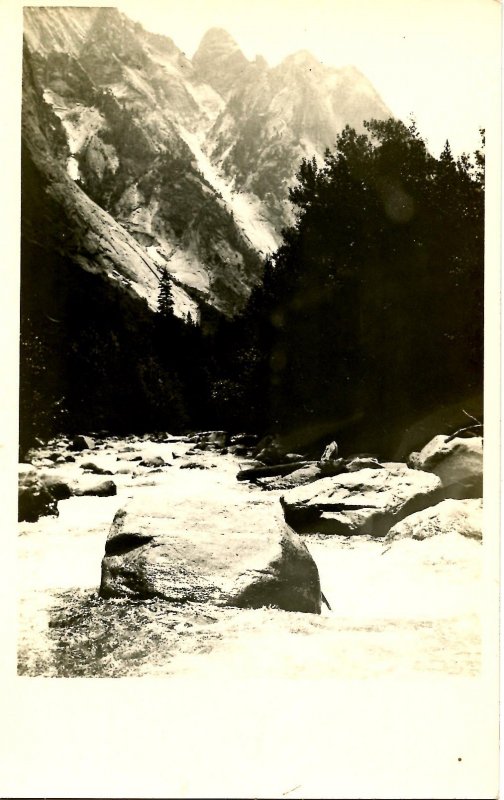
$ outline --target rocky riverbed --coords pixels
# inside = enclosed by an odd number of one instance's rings
[[[100,567],[114,514],[130,499],[145,506],[146,513],[161,496],[171,509],[172,518],[189,536],[206,514],[210,527],[217,497],[229,528],[240,530],[245,518],[261,531],[282,517],[281,488],[265,491],[255,484],[236,481],[237,474],[253,462],[225,449],[194,449],[194,441],[166,436],[159,441],[131,436],[98,440],[91,449],[71,450],[69,439],[57,439],[30,453],[33,469],[78,489],[79,493],[57,501],[58,516],[41,516],[36,522],[19,522],[19,564],[20,622],[18,648],[18,671],[21,675],[70,677],[161,676],[166,675],[252,677],[365,677],[430,674],[473,676],[480,670],[481,541],[453,529],[428,538],[327,535],[315,531],[301,535],[317,566],[325,599],[321,614],[290,612],[273,607],[235,608],[195,602],[182,605],[160,599],[100,598]],[[116,493],[105,497],[86,493],[107,480],[115,483]]]

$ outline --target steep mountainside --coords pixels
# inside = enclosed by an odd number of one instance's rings
[[[291,209],[287,201],[288,189],[302,158],[322,160],[325,149],[334,145],[336,134],[348,124],[361,132],[364,119],[387,119],[391,114],[366,78],[353,67],[337,69],[324,66],[305,50],[288,57],[277,67],[269,69],[264,59],[258,59],[240,71],[233,91],[228,94],[228,101],[208,134],[208,146],[214,160],[219,162],[225,175],[233,179],[236,186],[259,197],[266,209],[266,213],[278,229],[291,221]],[[211,31],[203,40],[194,58],[194,64],[207,63],[206,51],[216,52],[215,42],[218,32]],[[222,52],[228,36],[222,32],[220,39]],[[222,70],[230,57],[215,55],[222,60]],[[208,80],[217,88],[212,72]]]
[[[171,273],[176,314],[198,318],[198,307],[205,302],[230,317],[243,306],[251,290],[261,279],[264,257],[279,245],[281,228],[292,218],[287,193],[302,156],[320,157],[346,123],[360,127],[365,118],[390,116],[388,111],[365,77],[351,68],[335,70],[322,65],[307,53],[297,53],[271,69],[261,57],[250,63],[227,32],[214,28],[206,34],[191,63],[169,38],[149,33],[113,8],[25,8],[25,43],[23,97],[23,138],[27,153],[45,183],[45,190],[69,222],[69,256],[76,265],[95,272],[145,299],[154,309],[163,267]]]

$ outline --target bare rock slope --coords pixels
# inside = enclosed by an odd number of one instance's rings
[[[346,123],[361,127],[364,119],[391,115],[366,78],[352,68],[332,69],[317,62],[309,53],[298,53],[271,69],[261,57],[249,62],[229,34],[216,28],[208,32],[191,62],[169,37],[151,34],[113,8],[32,7],[25,9],[23,128],[24,144],[42,177],[45,191],[60,207],[75,237],[69,254],[78,266],[102,271],[104,277],[145,298],[151,307],[155,307],[161,271],[166,268],[173,281],[176,314],[197,319],[200,303],[207,303],[230,317],[241,309],[262,275],[264,257],[279,245],[281,228],[293,218],[287,195],[302,157],[320,157]]]

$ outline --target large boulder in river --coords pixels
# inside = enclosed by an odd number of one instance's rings
[[[383,537],[394,524],[408,515],[434,504],[442,498],[442,488],[440,478],[430,473],[409,469],[404,463],[384,463],[382,469],[367,468],[359,471],[321,479],[311,484],[290,490],[282,496],[281,501],[286,521],[297,531],[347,535],[364,534]]]
[[[43,484],[36,472],[30,464],[20,464],[19,469],[18,496],[18,521],[35,522],[39,517],[49,515],[58,516],[57,501],[51,493]]]
[[[407,517],[392,527],[388,534],[387,539],[411,538],[418,540],[422,540],[442,534],[457,533],[469,538],[482,540],[482,499],[447,499],[435,505]]]
[[[413,468],[434,473],[440,478],[443,486],[451,489],[450,495],[460,499],[466,497],[481,497],[483,488],[483,440],[480,436],[467,438],[437,435],[418,453],[413,453],[409,456],[408,463]]]
[[[159,597],[176,603],[206,602],[218,605],[256,608],[270,605],[289,611],[320,613],[321,593],[317,567],[301,539],[283,522],[274,520],[265,528],[257,524],[256,518],[244,515],[239,530],[227,515],[226,509],[208,508],[187,524],[174,514],[172,502],[164,496],[155,496],[146,501],[133,500],[117,512],[107,540],[103,559],[100,593],[102,597],[124,597],[137,599]]]

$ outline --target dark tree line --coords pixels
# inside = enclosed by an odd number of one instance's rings
[[[264,282],[254,293],[244,314],[222,336],[234,344],[226,354],[228,372],[237,383],[235,401],[259,429],[277,430],[300,442],[335,435],[349,447],[395,453],[410,426],[441,408],[477,408],[482,392],[483,348],[484,187],[484,159],[482,149],[471,158],[453,159],[448,142],[438,159],[431,155],[415,126],[390,120],[366,122],[364,135],[347,127],[338,137],[333,151],[327,151],[323,165],[304,160],[289,196],[298,210],[297,224],[284,232],[284,243],[266,266]]]
[[[85,271],[74,261],[68,241],[72,238],[72,227],[61,208],[45,191],[44,181],[27,152],[23,149],[22,179],[23,183],[20,333],[20,452],[22,456],[38,436],[44,440],[56,434],[106,430],[112,433],[147,432],[165,430],[180,431],[200,422],[203,378],[198,365],[201,351],[199,330],[173,315],[170,288],[166,280],[161,280],[160,313],[154,313],[144,300],[127,293],[101,275]]]

